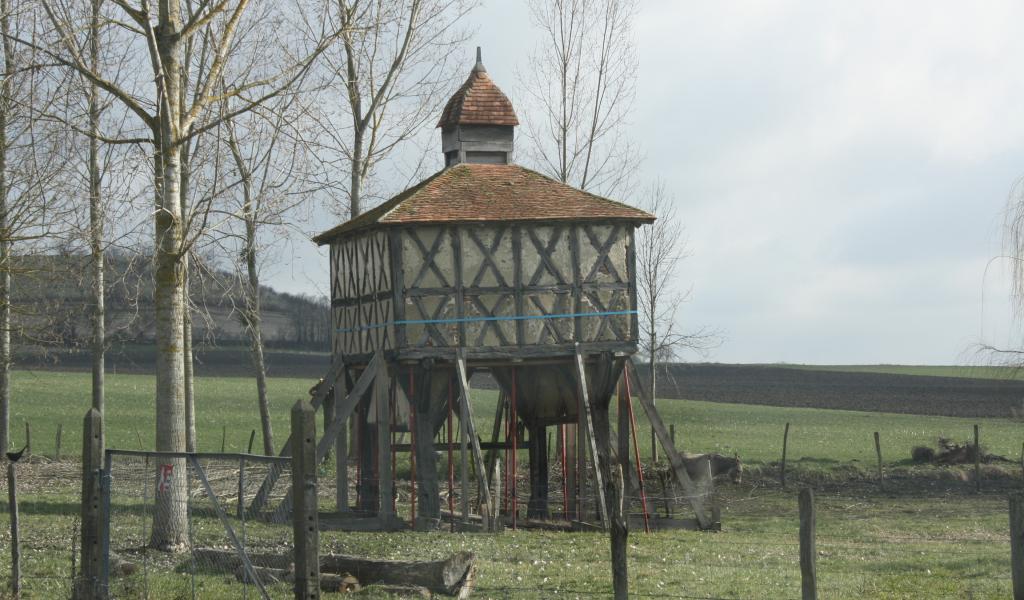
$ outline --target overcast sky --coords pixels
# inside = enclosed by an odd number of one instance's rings
[[[1011,326],[1005,261],[999,261],[1003,213],[1013,185],[1024,173],[1024,16],[1024,2],[886,2],[768,1],[690,2],[641,0],[636,30],[640,67],[632,134],[646,155],[638,180],[664,179],[686,224],[692,256],[682,264],[680,285],[693,287],[692,299],[679,314],[684,323],[723,330],[725,341],[708,359],[725,362],[957,364],[974,360],[971,350],[979,341],[1003,346],[1020,340]],[[491,0],[471,16],[478,33],[465,50],[467,74],[476,44],[482,46],[489,75],[516,102],[516,68],[524,68],[532,43],[526,4]],[[327,256],[296,248],[295,265],[270,270],[270,284],[279,289],[310,292],[327,290]]]

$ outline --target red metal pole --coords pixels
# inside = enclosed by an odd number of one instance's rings
[[[512,429],[512,454],[510,471],[511,477],[512,517],[512,527],[515,531],[517,522],[517,472],[518,429],[517,422],[517,370],[514,366],[512,369],[512,386],[510,408],[511,417],[510,421],[510,425]]]
[[[641,499],[645,533],[650,533],[649,521],[649,517],[647,509],[647,500],[642,469],[640,459],[636,420],[631,401],[631,390],[629,380],[628,370],[624,370],[624,376],[626,392],[625,398],[630,419],[630,424],[633,440],[634,456],[638,477]]]
[[[416,490],[416,442],[415,401],[414,372],[412,366],[409,367],[409,425],[411,442],[409,458],[410,462],[411,494],[411,518],[414,528],[416,520],[416,503],[417,499]]]
[[[561,452],[560,456],[563,478],[562,484],[563,498],[563,516],[568,520],[568,476],[567,469],[566,446],[566,434],[565,423],[559,424],[559,434],[561,442]]]
[[[504,453],[503,494],[503,499],[502,512],[508,513],[509,502],[511,483],[510,475],[511,455],[511,448],[510,444],[511,438],[511,432],[510,428],[511,418],[511,403],[507,397],[502,397],[506,402],[502,412],[505,420],[504,425]]]

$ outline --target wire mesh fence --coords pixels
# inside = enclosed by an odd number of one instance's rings
[[[292,549],[292,528],[287,505],[291,484],[289,459],[241,455],[194,455],[148,452],[107,451],[109,484],[105,486],[109,532],[106,570],[110,596],[118,598],[144,598],[159,597],[292,598],[291,584],[278,577],[248,575],[245,565],[255,557],[288,556]]]

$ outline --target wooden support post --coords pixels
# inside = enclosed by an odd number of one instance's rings
[[[56,434],[55,445],[55,451],[54,458],[55,462],[59,462],[61,458],[62,434],[62,423],[58,423]]]
[[[547,442],[545,425],[531,422],[528,427],[530,439],[529,452],[530,496],[527,508],[527,514],[528,518],[545,519],[549,518],[548,495],[548,483],[549,475],[547,459]]]
[[[496,458],[493,468],[491,483],[491,487],[493,496],[494,516],[491,523],[490,532],[496,532],[501,531],[503,527],[501,523],[501,513],[500,515],[501,506],[500,502],[502,489],[501,470],[501,462],[500,458]]]
[[[785,488],[786,482],[785,476],[786,472],[786,460],[788,440],[788,434],[790,426],[788,421],[785,425],[782,452],[782,458],[780,468],[780,483],[783,488]]]
[[[813,491],[809,488],[803,488],[799,494],[800,550],[802,600],[817,600],[816,570],[816,554],[815,541],[816,519]]]
[[[469,467],[469,453],[468,449],[469,441],[466,423],[469,418],[467,412],[467,408],[468,403],[463,403],[460,397],[459,404],[459,415],[460,427],[459,431],[460,449],[460,492],[461,508],[463,523],[469,523],[470,519]]]
[[[463,435],[468,437],[472,451],[478,482],[483,500],[481,504],[481,512],[486,526],[491,515],[495,512],[490,505],[491,499],[483,457],[475,430],[473,419],[464,349],[460,348],[457,357],[457,376],[460,389],[460,403],[465,419],[463,426]],[[464,489],[464,493],[468,499],[468,495]],[[465,471],[469,465],[463,467]],[[468,481],[468,473],[466,477]]]
[[[250,506],[250,512],[254,513],[262,510],[268,500],[269,496],[281,473],[281,468],[276,465],[272,465],[266,477],[260,487]],[[314,411],[319,408],[327,394],[335,385],[340,378],[344,370],[344,365],[342,361],[337,361],[317,389],[310,402]],[[278,456],[286,457],[291,455],[292,439],[288,438]],[[354,396],[357,401],[368,387],[360,387],[361,381],[357,381],[354,391],[348,397]],[[371,368],[377,361],[381,360],[378,353],[373,358],[367,368]],[[367,379],[366,386],[370,383]]]
[[[606,493],[611,511],[611,520],[610,533],[614,600],[628,600],[628,562],[627,555],[628,529],[623,508],[623,472],[621,466],[615,466],[616,474],[610,477],[606,485]]]
[[[348,459],[349,455],[348,432],[347,424],[350,420],[346,418],[342,423],[335,437],[335,505],[338,512],[344,513],[350,511],[348,489],[349,485],[348,472]],[[339,395],[336,390],[333,394],[337,397]]]
[[[975,490],[979,494],[981,491],[981,478],[980,463],[981,455],[980,444],[979,427],[976,423],[973,428],[974,434],[974,468]]]
[[[415,435],[413,441],[416,463],[418,509],[414,526],[418,530],[436,530],[440,522],[440,488],[437,471],[437,455],[434,444],[434,425],[437,415],[432,395],[435,389],[435,376],[439,378],[441,374],[434,375],[433,360],[427,360],[422,362],[422,368],[415,376],[415,385],[411,400],[415,417],[414,422]]]
[[[677,480],[681,486],[693,509],[699,525],[703,530],[712,527],[712,522],[704,510],[704,504],[688,474],[685,464],[675,445],[671,440],[670,435],[661,418],[648,397],[640,391],[639,398],[655,433],[665,450]],[[631,359],[627,364],[627,368],[632,368],[635,375],[636,367]]]
[[[880,487],[884,485],[882,465],[882,456],[880,446],[880,437],[879,432],[875,431],[873,436],[875,445],[877,460],[877,472],[878,482]]]
[[[320,590],[319,577],[319,555],[317,490],[316,429],[314,409],[308,401],[298,400],[291,410],[291,439],[293,443],[292,462],[292,497],[294,501],[293,524],[294,541],[295,591],[295,600],[313,600],[319,597]]]
[[[1024,600],[1024,494],[1020,493],[1010,495],[1009,502],[1010,536],[1011,554],[1011,570],[1014,600]]]
[[[32,453],[31,433],[30,424],[28,421],[25,421],[25,451],[24,449],[25,456],[30,456]]]
[[[563,425],[565,436],[564,443],[563,466],[565,481],[566,504],[565,508],[566,515],[569,520],[574,520],[578,518],[576,507],[578,496],[577,492],[578,486],[577,467],[577,424],[568,423]]]
[[[674,446],[676,443],[676,436],[675,427],[674,423],[673,423],[669,425],[670,429],[670,437]]]
[[[393,496],[394,486],[391,459],[391,429],[390,390],[394,383],[389,376],[387,366],[384,361],[380,361],[374,384],[374,401],[376,408],[377,454],[378,491],[379,489],[377,513],[385,524],[389,523],[394,514],[393,505]]]
[[[93,407],[85,415],[83,427],[82,473],[81,530],[81,577],[76,586],[77,598],[90,600],[103,597],[101,583],[103,558],[102,539],[102,531],[101,472],[103,464],[103,421],[101,413]]]
[[[15,461],[7,463],[7,478],[9,505],[11,542],[11,598],[16,599],[20,598],[21,588],[21,559],[19,529],[19,517],[17,493],[17,483]]]
[[[631,425],[629,413],[629,408],[627,404],[626,377],[624,376],[619,380],[617,399],[617,427],[618,439],[617,450],[620,466],[623,473],[632,473],[630,450],[630,439]],[[633,480],[629,477],[625,477],[623,482],[624,484],[622,494],[624,498],[629,498],[635,492],[631,488],[630,482]]]
[[[507,397],[504,391],[500,391],[497,403],[495,416],[492,427],[492,434],[491,438],[492,446],[488,451],[486,457],[486,466],[489,478],[493,480],[493,472],[499,452],[496,445],[499,441]]]
[[[600,459],[594,425],[594,416],[589,397],[586,378],[585,367],[579,343],[575,345],[575,367],[578,392],[585,415],[590,454],[594,464],[595,484],[597,492],[598,509],[603,527],[607,529],[609,525],[608,508],[606,503],[604,482],[602,477]]]

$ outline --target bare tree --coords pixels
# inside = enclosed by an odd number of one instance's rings
[[[0,89],[0,452],[9,447],[10,391],[10,370],[12,359],[12,333],[16,327],[13,320],[12,274],[39,270],[38,266],[22,257],[45,251],[45,246],[52,242],[62,220],[63,201],[60,186],[64,178],[60,170],[66,145],[62,130],[38,116],[55,102],[61,82],[49,79],[36,67],[38,59],[36,50],[17,46],[12,40],[15,35],[37,40],[41,33],[38,19],[29,2],[14,0],[0,0],[0,33],[3,37]]]
[[[530,0],[531,19],[541,33],[541,41],[530,57],[527,69],[518,73],[520,88],[525,91],[528,109],[525,113],[526,157],[541,171],[558,180],[584,190],[611,195],[628,188],[631,177],[639,161],[637,150],[624,133],[635,95],[637,64],[632,28],[636,7],[635,0]]]
[[[325,68],[324,107],[318,117],[321,126],[317,137],[327,181],[348,197],[347,216],[354,217],[363,211],[369,183],[376,167],[398,147],[409,142],[437,115],[443,102],[450,93],[458,75],[452,63],[453,52],[468,36],[459,26],[464,16],[476,4],[475,0],[397,0],[390,2],[371,0],[336,0],[328,3],[328,12],[335,29],[341,31],[340,42],[326,54]],[[329,175],[336,172],[348,173],[348,182],[339,182]]]
[[[313,49],[297,48],[275,54],[267,45],[246,46],[252,63],[263,67],[239,72],[229,67],[230,51],[237,47],[235,33],[246,28],[250,0],[225,0],[188,4],[196,9],[183,11],[181,0],[157,0],[154,7],[147,1],[114,0],[117,13],[107,17],[135,36],[131,43],[147,48],[144,62],[134,67],[136,74],[150,71],[153,87],[119,85],[93,70],[74,39],[82,28],[66,5],[75,0],[42,0],[43,7],[58,40],[54,49],[42,48],[52,60],[77,71],[130,110],[149,132],[138,142],[151,145],[153,153],[155,202],[154,219],[154,313],[156,324],[156,449],[183,452],[186,448],[184,330],[185,257],[189,251],[186,225],[181,207],[182,177],[181,146],[194,135],[215,127],[223,119],[209,111],[225,98],[241,98],[240,113],[286,90],[324,49],[329,35],[318,39]],[[154,547],[174,547],[185,543],[185,489],[180,485],[159,486],[151,542]],[[208,40],[209,68],[200,82],[186,80],[185,48],[194,38]],[[289,6],[276,6],[276,25],[290,23]],[[182,461],[167,466],[180,474],[185,467]],[[39,48],[32,41],[18,37],[17,42]]]
[[[686,350],[703,353],[718,344],[719,336],[717,332],[701,327],[688,331],[680,329],[678,314],[679,308],[690,297],[691,289],[681,290],[677,287],[679,277],[678,266],[689,255],[686,246],[685,228],[678,216],[676,204],[667,193],[663,183],[657,182],[646,188],[640,207],[656,216],[657,220],[652,224],[641,227],[636,237],[637,301],[641,352],[647,357],[650,395],[654,403],[657,390],[657,364],[671,360]],[[658,460],[657,443],[652,431],[652,460]]]
[[[301,142],[303,135],[297,129],[306,115],[297,96],[281,97],[273,104],[225,122],[226,142],[234,167],[233,177],[239,184],[231,186],[234,192],[227,200],[226,212],[233,217],[233,222],[226,224],[217,240],[227,254],[236,258],[232,262],[238,277],[241,300],[238,313],[250,343],[250,353],[255,374],[264,453],[271,456],[274,452],[263,338],[260,281],[261,262],[274,249],[272,239],[279,242],[286,239],[290,229],[288,216],[311,198],[311,193],[299,185],[305,178],[303,169],[308,162],[306,145]],[[268,229],[274,234],[270,240],[264,232]]]

